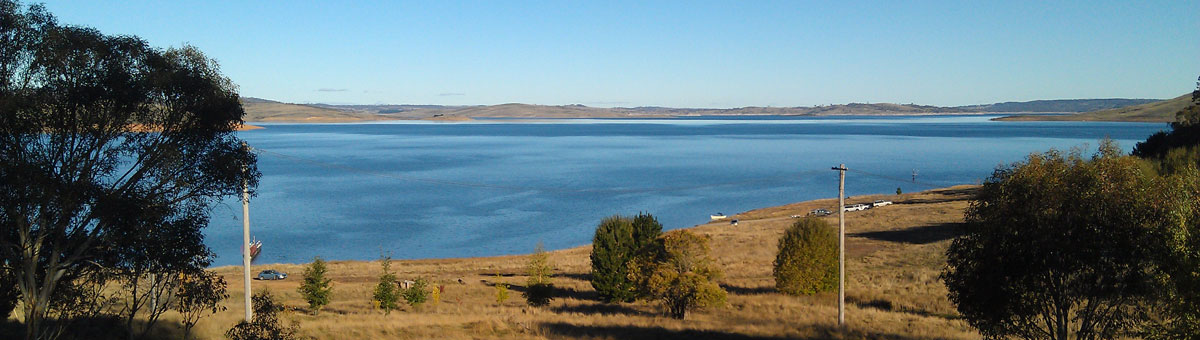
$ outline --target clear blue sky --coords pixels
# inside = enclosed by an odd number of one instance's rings
[[[795,106],[856,102],[896,102],[946,106],[1043,99],[1100,98],[1171,98],[1194,89],[1200,66],[1200,1],[944,1],[831,2],[785,1],[668,1],[528,2],[506,1],[451,2],[234,1],[52,1],[45,4],[62,22],[95,27],[108,34],[136,34],[159,48],[192,44],[220,62],[224,73],[240,86],[241,95],[291,102],[429,104],[495,104],[513,102],[556,105],[712,107]]]

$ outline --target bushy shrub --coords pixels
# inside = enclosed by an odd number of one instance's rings
[[[502,304],[508,300],[509,296],[509,284],[504,282],[500,281],[501,276],[498,274],[496,275],[497,281],[494,286],[496,291],[496,300],[498,304]]]
[[[382,269],[382,273],[373,294],[373,300],[378,308],[382,309],[385,314],[390,314],[391,311],[398,308],[398,301],[400,297],[396,276],[390,270],[391,257],[384,257],[381,262]]]
[[[652,242],[661,234],[662,226],[652,215],[642,213],[633,218],[618,216],[611,216],[601,221],[596,230],[593,241],[591,283],[602,299],[608,302],[632,302],[637,296],[629,277],[628,263],[639,249]]]
[[[549,262],[549,257],[540,241],[535,248],[534,252],[530,257],[527,267],[527,273],[528,277],[526,286],[526,290],[523,294],[530,306],[539,307],[548,305],[553,298],[554,288],[551,278],[554,268]]]
[[[638,296],[642,298],[662,301],[668,310],[669,316],[678,319],[684,319],[688,311],[725,304],[727,294],[715,281],[721,277],[721,271],[709,254],[708,239],[684,230],[680,230],[664,235],[642,249],[629,264],[630,268],[629,278],[638,289]]]
[[[792,295],[809,295],[836,288],[838,259],[837,236],[827,222],[815,217],[805,217],[788,228],[778,244],[778,253],[774,262],[773,272],[777,289],[781,292]]]
[[[303,281],[298,290],[302,297],[308,302],[310,309],[315,313],[330,302],[332,293],[331,279],[325,277],[327,270],[326,262],[319,256],[314,258],[313,262],[305,268],[303,275]]]
[[[190,338],[190,332],[200,318],[226,310],[225,306],[220,303],[229,297],[226,290],[227,284],[224,278],[210,271],[205,270],[197,273],[185,276],[181,281],[175,293],[176,297],[175,310],[180,313],[181,322],[184,327],[184,339]]]
[[[253,317],[251,322],[241,321],[225,333],[226,337],[232,340],[284,340],[297,339],[296,333],[298,326],[294,324],[284,326],[278,314],[285,308],[277,301],[269,291],[264,290],[254,294],[252,298],[253,304]]]
[[[401,295],[410,306],[419,310],[422,304],[427,301],[429,294],[429,286],[427,280],[418,277],[408,288],[402,290]]]

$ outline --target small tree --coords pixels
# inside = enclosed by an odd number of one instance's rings
[[[498,304],[503,304],[509,297],[509,284],[501,281],[501,277],[498,273],[496,276],[497,281],[495,284],[496,296],[496,300]]]
[[[264,290],[254,294],[252,298],[254,311],[252,322],[241,321],[225,333],[226,337],[232,340],[286,340],[297,339],[296,332],[299,327],[295,324],[284,326],[278,315],[284,308],[273,296],[269,291]]]
[[[226,310],[220,302],[230,297],[226,291],[227,284],[223,278],[210,271],[201,271],[196,274],[183,277],[176,291],[176,302],[174,306],[181,316],[181,322],[184,327],[184,338],[190,338],[190,332],[200,318]]]
[[[633,218],[613,216],[604,219],[598,226],[593,239],[591,283],[602,299],[608,302],[632,302],[637,296],[633,285],[629,280],[628,263],[639,249],[650,243],[660,235],[662,227],[652,215],[642,213]]]
[[[445,287],[444,285],[438,285],[430,290],[430,294],[431,304],[435,307],[440,304],[441,298],[444,293]]]
[[[713,306],[724,305],[727,293],[714,281],[720,278],[721,272],[709,254],[708,239],[684,230],[680,230],[666,234],[641,250],[634,260],[630,261],[630,278],[636,285],[640,297],[647,299],[656,299],[662,301],[667,308],[669,316],[678,319],[684,319],[688,311]]]
[[[534,253],[530,257],[527,267],[527,273],[528,277],[524,296],[530,306],[539,307],[548,305],[553,298],[554,288],[551,278],[554,268],[549,262],[549,257],[541,242],[536,245]]]
[[[773,272],[778,290],[789,295],[809,295],[834,288],[837,282],[837,238],[828,223],[821,219],[809,216],[797,221],[789,228],[779,242],[777,256],[775,260]]]
[[[399,295],[396,276],[390,270],[391,257],[383,257],[381,262],[382,272],[377,285],[374,291],[373,298],[379,308],[383,309],[385,315],[389,315],[392,310],[398,308]]]
[[[303,276],[303,281],[298,290],[301,295],[308,303],[311,310],[315,313],[330,302],[332,293],[331,279],[326,278],[327,267],[326,263],[321,257],[317,256],[310,265],[306,267]]]
[[[427,301],[430,293],[429,290],[429,284],[424,278],[419,278],[414,281],[412,285],[402,291],[401,295],[410,306],[417,310],[419,310],[422,304]]]

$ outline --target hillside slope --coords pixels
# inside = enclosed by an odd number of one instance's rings
[[[325,123],[382,120],[393,119],[388,117],[370,113],[343,111],[329,108],[306,105],[285,103],[250,97],[242,97],[243,108],[247,112],[243,121],[250,122],[302,122]]]
[[[957,108],[986,112],[1005,113],[1018,113],[1039,112],[1050,113],[1085,112],[1126,107],[1162,101],[1161,99],[1133,99],[1113,98],[1111,99],[1076,99],[1054,100],[1039,100],[1020,102],[1008,102],[979,105],[961,106]]]
[[[1052,116],[1037,116],[1023,115],[998,118],[995,120],[1010,121],[1118,121],[1141,122],[1174,122],[1176,113],[1190,105],[1192,98],[1191,92],[1175,98],[1126,107],[1100,110],[1070,115]]]

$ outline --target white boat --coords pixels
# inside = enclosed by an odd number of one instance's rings
[[[715,213],[717,214],[710,215],[710,219],[714,221],[728,218],[729,217],[721,213]]]

